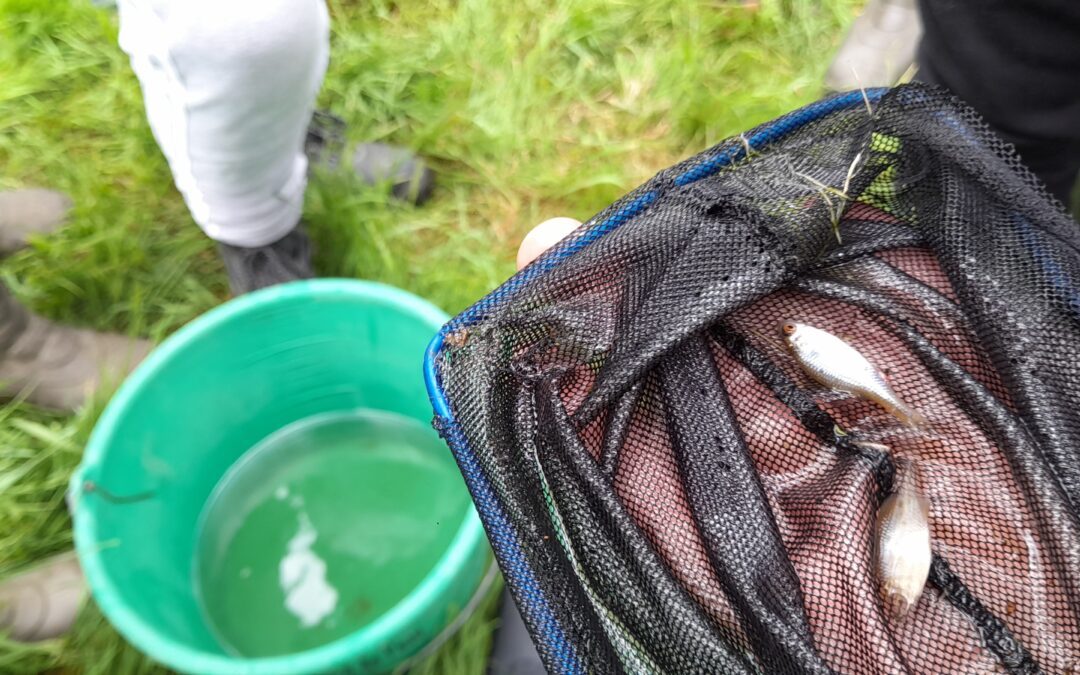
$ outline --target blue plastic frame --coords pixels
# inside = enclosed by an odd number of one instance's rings
[[[430,400],[446,440],[458,463],[504,574],[517,591],[521,611],[527,622],[540,628],[542,645],[553,657],[561,673],[585,673],[586,669],[569,644],[524,555],[519,538],[455,419],[438,377],[435,363],[447,334],[478,323],[491,310],[505,303],[521,288],[537,277],[551,270],[583,248],[616,229],[640,213],[660,196],[654,189],[643,193],[566,245],[555,248],[447,323],[427,346],[424,363],[424,375]],[[813,103],[763,126],[746,141],[750,147],[761,148],[784,137],[799,128],[834,112],[878,101],[888,92],[887,87],[861,91],[853,91]],[[719,169],[745,157],[746,146],[735,146],[695,166],[674,179],[675,186],[684,186],[716,173]]]

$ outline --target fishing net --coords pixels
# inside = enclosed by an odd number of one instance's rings
[[[830,97],[733,138],[658,175],[583,225],[555,248],[448,324],[433,343],[427,365],[437,425],[455,454],[510,587],[547,668],[552,672],[791,673],[1080,673],[1080,240],[1075,224],[974,112],[935,88],[913,85]],[[927,588],[910,612],[898,619],[885,612],[874,560],[874,516],[893,484],[899,459],[916,461],[927,500],[933,557]],[[802,321],[843,338],[883,371],[894,391],[930,419],[927,429],[909,429],[875,404],[814,385],[781,343],[782,320]]]

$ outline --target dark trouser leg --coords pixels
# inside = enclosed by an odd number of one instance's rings
[[[1058,199],[1067,204],[1080,168],[1080,1],[1063,0],[919,0],[924,32],[918,55],[919,80],[947,88],[977,110],[998,134],[1015,145],[1022,159]]]

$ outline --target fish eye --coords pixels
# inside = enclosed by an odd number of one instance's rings
[[[782,326],[782,332],[786,335],[793,335],[796,330],[796,324],[791,321],[785,321]]]

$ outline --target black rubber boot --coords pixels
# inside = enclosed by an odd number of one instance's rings
[[[406,148],[379,143],[367,143],[356,146],[352,160],[353,168],[358,177],[367,184],[376,185],[388,184],[393,195],[400,200],[419,205],[427,201],[430,197],[434,187],[434,174],[419,157]]]
[[[224,262],[233,294],[239,295],[276,284],[315,277],[311,262],[311,245],[301,223],[285,237],[266,246],[244,247],[219,243],[219,249]],[[407,149],[380,143],[358,145],[352,155],[352,167],[360,180],[371,185],[388,185],[395,198],[419,204],[429,199],[434,186],[434,175],[421,159]],[[345,122],[327,112],[315,111],[309,124],[304,149],[310,167],[334,170],[339,166],[345,142]]]
[[[418,156],[407,148],[381,143],[365,143],[355,147],[351,160],[354,172],[361,181],[369,185],[388,185],[393,196],[401,200],[420,205],[430,198],[435,183],[434,174]],[[320,167],[331,170],[338,168],[345,143],[345,123],[341,118],[323,111],[315,111],[309,124],[304,149],[310,167]]]
[[[273,285],[301,279],[313,278],[310,242],[301,224],[280,240],[264,246],[248,248],[221,243],[219,249],[224,262],[233,294],[238,295]]]

